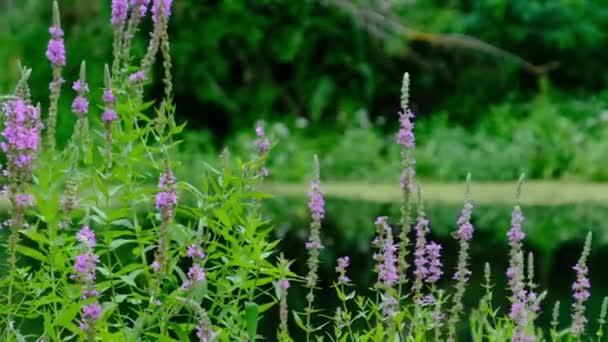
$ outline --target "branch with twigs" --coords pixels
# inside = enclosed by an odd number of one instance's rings
[[[534,64],[513,53],[500,48],[474,37],[462,34],[444,34],[425,32],[404,25],[399,19],[392,15],[377,9],[357,4],[350,0],[319,0],[324,4],[338,8],[349,14],[355,21],[359,25],[363,27],[372,35],[380,39],[385,40],[394,35],[405,37],[408,41],[416,41],[444,47],[465,49],[477,51],[484,53],[497,58],[501,58],[509,61],[536,75],[541,75],[558,67],[558,62],[554,61],[541,65]]]

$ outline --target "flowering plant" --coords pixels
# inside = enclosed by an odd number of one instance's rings
[[[63,42],[70,37],[61,28],[59,6],[53,2],[53,21],[46,55],[52,67],[48,113],[43,121],[41,105],[35,105],[28,88],[29,69],[22,67],[22,78],[2,106],[2,139],[0,147],[5,156],[3,193],[11,203],[10,218],[2,224],[7,236],[6,271],[0,279],[0,335],[2,341],[57,341],[72,340],[97,341],[250,341],[267,337],[290,342],[298,327],[307,340],[328,338],[333,341],[394,341],[455,340],[466,312],[462,299],[470,280],[469,249],[474,237],[473,205],[467,181],[467,194],[454,236],[459,249],[455,272],[443,268],[442,245],[430,240],[431,223],[425,212],[421,188],[416,178],[414,116],[409,107],[409,74],[403,79],[397,143],[404,163],[399,183],[403,198],[399,221],[382,215],[375,220],[376,236],[373,242],[376,279],[369,295],[355,293],[350,275],[351,257],[338,257],[333,287],[341,304],[329,312],[319,307],[320,267],[323,251],[323,222],[326,212],[319,162],[315,156],[309,194],[310,235],[302,246],[308,253],[306,274],[302,278],[290,270],[291,262],[278,253],[270,224],[261,214],[261,200],[267,197],[259,187],[270,172],[265,165],[273,144],[261,125],[257,126],[250,159],[233,161],[225,152],[221,170],[203,165],[205,174],[196,185],[181,181],[175,175],[180,166],[172,157],[185,124],[177,125],[172,97],[172,66],[168,31],[172,0],[113,0],[110,22],[114,27],[113,60],[104,68],[104,84],[88,85],[86,63],[82,61],[79,75],[65,75],[72,81],[72,113],[78,117],[70,142],[60,150],[55,143],[56,124],[59,113],[57,104],[64,82],[63,69],[69,61]],[[523,178],[517,187],[516,203],[506,239],[509,245],[508,290],[511,304],[507,313],[493,309],[489,265],[486,269],[486,294],[470,313],[470,337],[476,341],[579,340],[589,334],[585,305],[590,295],[587,260],[592,246],[589,234],[579,261],[574,266],[572,324],[564,330],[558,325],[559,303],[551,330],[543,330],[537,323],[546,294],[534,280],[533,254],[525,255],[524,215],[519,200]],[[162,61],[164,96],[160,101],[145,102],[145,91],[158,55]],[[152,28],[145,55],[132,56],[131,42],[150,12]],[[289,298],[295,283],[305,288],[304,309],[290,311]],[[264,336],[258,325],[262,318],[276,314],[276,335]],[[601,340],[608,303],[605,299],[596,336]],[[452,278],[454,290],[440,288],[440,278]],[[103,89],[100,100],[89,95],[94,86]]]

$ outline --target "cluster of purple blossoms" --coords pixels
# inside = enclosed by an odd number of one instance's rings
[[[441,262],[441,252],[442,246],[434,242],[429,242],[425,248],[428,266],[427,269],[427,275],[425,281],[430,284],[435,283],[439,280],[443,273],[442,268],[443,266]]]
[[[161,175],[159,182],[159,191],[156,195],[156,208],[160,211],[163,216],[172,217],[178,200],[177,195],[176,180],[174,175],[170,171]]]
[[[258,155],[263,158],[268,152],[270,148],[270,141],[266,136],[263,128],[259,124],[255,129],[256,134],[257,138],[254,143],[254,146],[257,151]],[[268,176],[269,172],[267,166],[262,166],[261,175],[264,177]]]
[[[131,0],[131,5],[134,9],[135,8],[139,7],[139,13],[141,17],[144,17],[146,14],[149,6],[150,0]]]
[[[182,285],[182,289],[185,290],[189,289],[196,284],[204,281],[205,279],[205,273],[202,267],[198,265],[194,265],[189,268],[188,274],[187,272],[188,279],[184,281]]]
[[[416,236],[416,241],[414,255],[414,265],[415,267],[414,272],[418,285],[420,287],[422,282],[427,276],[428,272],[426,254],[426,235],[429,230],[428,226],[429,222],[425,217],[421,215],[418,219],[414,229]]]
[[[205,258],[205,254],[201,246],[194,244],[192,244],[188,246],[187,251],[187,256],[195,260],[199,260],[199,261]]]
[[[102,99],[106,107],[102,116],[102,120],[106,126],[117,120],[118,118],[116,111],[113,109],[116,99],[115,95],[113,93],[112,89],[106,88],[103,92]]]
[[[46,56],[53,66],[57,67],[61,67],[65,66],[66,62],[66,53],[64,43],[64,33],[61,28],[56,26],[52,26],[49,30],[50,35],[51,35],[46,52]]]
[[[40,120],[40,112],[39,108],[28,104],[22,99],[15,99],[6,102],[3,106],[5,126],[2,132],[4,140],[0,143],[0,147],[6,155],[7,164],[2,173],[8,180],[8,185],[3,188],[2,192],[6,194],[12,194],[14,197],[14,204],[17,209],[22,209],[33,204],[33,196],[29,194],[25,193],[24,185],[31,177],[34,162],[40,143],[40,132],[43,126]]]
[[[474,228],[470,221],[473,207],[471,202],[467,201],[464,205],[464,207],[457,221],[458,227],[455,237],[460,241],[460,249],[459,260],[457,265],[457,269],[453,277],[454,280],[460,280],[460,276],[463,275],[462,280],[464,283],[468,282],[468,278],[472,272],[467,267],[469,241],[473,238]]]
[[[585,315],[585,303],[590,296],[589,290],[591,286],[590,282],[587,276],[588,272],[588,268],[586,264],[586,261],[590,252],[591,244],[591,234],[589,233],[586,239],[584,248],[581,256],[577,264],[573,268],[576,272],[576,279],[572,286],[574,302],[573,305],[572,324],[571,331],[576,336],[580,336],[584,331],[588,321]]]
[[[397,136],[397,143],[402,146],[402,155],[404,159],[404,169],[400,177],[400,184],[403,190],[408,190],[410,193],[415,191],[415,185],[414,181],[415,173],[414,166],[416,162],[412,155],[412,150],[415,146],[414,125],[412,120],[414,115],[410,110],[405,108],[400,111],[400,129]]]
[[[171,14],[171,12],[172,0],[153,0],[152,11],[152,18],[155,24],[158,20],[160,14],[162,10],[162,15],[167,18],[169,18]]]
[[[309,201],[308,206],[311,212],[313,220],[319,220],[319,221],[323,219],[325,214],[325,203],[322,191],[321,190],[319,182],[313,180],[310,185],[310,190],[308,194],[309,196]]]
[[[82,319],[79,326],[81,330],[89,332],[92,330],[95,322],[98,321],[101,315],[101,306],[96,302],[83,306]]]
[[[258,154],[263,155],[268,152],[270,147],[270,143],[269,139],[265,136],[265,133],[264,128],[258,125],[255,129],[256,134],[257,138],[254,144]]]
[[[140,70],[138,71],[133,73],[129,75],[129,81],[134,84],[136,84],[144,82],[146,80],[146,76],[144,72],[145,71]]]
[[[344,256],[337,259],[338,264],[335,269],[339,276],[338,277],[338,283],[341,284],[347,284],[351,282],[350,278],[346,275],[346,271],[349,266],[350,262],[350,258],[348,256]]]
[[[414,114],[409,109],[404,112],[400,112],[400,128],[398,132],[397,139],[398,144],[402,146],[405,149],[410,149],[415,147],[414,125],[412,121]]]
[[[473,204],[469,202],[466,202],[460,216],[457,221],[458,227],[457,235],[460,240],[469,241],[471,240],[474,232],[474,228],[470,221],[473,207]]]
[[[203,260],[205,256],[204,250],[200,246],[195,244],[191,244],[187,249],[187,255],[193,260],[193,265],[189,269],[187,274],[188,278],[182,285],[182,290],[189,290],[192,286],[205,280],[205,273],[201,265]]]
[[[381,229],[384,235],[383,244],[381,247],[381,251],[382,255],[381,262],[378,266],[378,280],[381,285],[386,288],[390,288],[394,286],[398,280],[397,267],[396,265],[397,261],[396,250],[397,252],[397,247],[394,243],[392,234],[392,230],[387,220],[387,217],[378,217],[375,224],[379,225],[378,230]]]
[[[73,90],[77,92],[78,96],[74,100],[72,104],[72,110],[76,115],[80,117],[84,117],[88,112],[89,103],[85,96],[89,92],[89,88],[87,83],[83,80],[79,80],[73,83]]]
[[[13,175],[13,173],[30,173],[36,152],[39,148],[40,140],[40,132],[43,126],[40,121],[40,113],[39,108],[28,104],[22,99],[7,101],[3,106],[3,110],[5,114],[5,126],[2,132],[5,141],[0,143],[0,147],[7,156],[8,167],[3,171],[5,176],[18,176],[18,174]]]
[[[216,334],[215,333],[212,329],[208,320],[203,320],[205,321],[200,320],[198,324],[196,330],[196,335],[197,337],[199,342],[212,342],[214,339]]]
[[[96,269],[100,258],[95,254],[94,249],[96,245],[96,240],[95,233],[86,225],[77,233],[76,237],[83,251],[82,253],[76,256],[74,268],[75,274],[71,277],[81,283],[82,287],[82,292],[81,299],[86,299],[98,296],[99,292],[95,288]],[[101,308],[98,302],[94,302],[84,306],[81,317],[80,328],[87,333],[92,334],[94,330],[94,324],[99,318],[101,314]]]
[[[283,291],[287,291],[290,287],[290,283],[289,280],[285,279],[282,279],[278,281],[278,285],[279,289]]]
[[[511,227],[507,234],[509,245],[516,250],[521,249],[521,243],[525,237],[525,233],[522,230],[522,223],[524,219],[521,209],[518,204],[514,209],[512,214],[512,218]]]
[[[117,27],[123,27],[126,21],[128,12],[128,0],[112,0],[111,23]]]

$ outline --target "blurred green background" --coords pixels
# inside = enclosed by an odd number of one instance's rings
[[[411,105],[416,114],[417,172],[424,182],[462,181],[470,170],[475,181],[514,181],[525,171],[529,179],[551,181],[550,186],[559,187],[563,183],[608,181],[608,3],[604,0],[564,0],[542,1],[514,0],[458,1],[382,0],[230,0],[222,1],[176,0],[170,25],[178,120],[189,122],[179,157],[185,165],[179,177],[194,180],[202,162],[217,164],[220,151],[227,145],[234,155],[246,156],[252,152],[253,126],[260,121],[277,143],[269,159],[270,183],[302,183],[308,178],[312,154],[320,154],[323,180],[360,183],[397,183],[400,166],[399,150],[395,143],[400,84],[404,70],[412,76]],[[592,257],[593,300],[591,313],[596,313],[602,295],[608,294],[608,277],[593,269],[608,251],[607,203],[524,206],[529,248],[537,254],[537,262],[544,286],[551,290],[549,300],[561,298],[568,304],[569,283],[574,276],[571,270],[588,229],[595,233],[595,248]],[[33,97],[47,107],[50,67],[45,58],[51,0],[1,0],[0,13],[0,94],[10,93],[18,77],[18,59],[34,69],[31,80]],[[110,0],[60,0],[69,63],[63,74],[69,84],[76,79],[79,62],[86,58],[91,88],[101,89],[103,64],[110,61],[112,33],[109,22]],[[364,192],[359,200],[343,199],[339,193],[331,193],[325,235],[327,243],[323,273],[329,285],[335,257],[353,253],[362,283],[370,282],[369,246],[374,216],[389,213],[397,218],[396,203],[368,202]],[[509,225],[509,205],[485,203],[473,214],[480,233],[473,244],[477,275],[486,260],[506,260],[505,233]],[[268,215],[274,218],[284,247],[301,245],[306,238],[305,189],[298,200],[278,196],[269,202]],[[430,216],[437,239],[447,244],[449,256],[456,253],[448,231],[454,229],[459,203],[429,202]],[[71,134],[73,118],[69,111],[72,93],[64,86],[59,121],[60,141],[65,142]],[[160,69],[146,96],[153,99],[161,95]],[[140,32],[134,48],[144,52],[147,34]],[[286,256],[303,258],[292,247]],[[496,272],[502,275],[505,264],[498,262]],[[141,31],[148,33],[151,23],[146,21]],[[454,261],[448,256],[445,264],[452,269]],[[480,184],[480,193],[494,191]],[[561,305],[565,320],[568,305]],[[471,291],[469,301],[479,294]]]

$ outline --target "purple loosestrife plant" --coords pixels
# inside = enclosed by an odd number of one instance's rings
[[[88,128],[89,126],[87,115],[89,110],[89,103],[86,96],[89,92],[89,88],[86,82],[86,64],[83,60],[81,64],[79,80],[75,81],[72,88],[77,94],[76,98],[72,101],[72,111],[78,118],[73,136],[80,139],[83,151],[87,151],[89,146]]]
[[[127,19],[128,15],[129,5],[128,0],[112,0],[111,15],[111,22],[113,26],[114,30],[113,48],[114,54],[114,58],[112,66],[112,71],[114,75],[118,74],[120,66],[121,49],[121,45],[124,39],[124,32]]]
[[[318,279],[319,256],[320,251],[323,247],[321,243],[320,233],[321,227],[321,221],[324,217],[325,213],[325,203],[322,191],[320,185],[320,168],[318,158],[315,154],[313,161],[312,178],[310,185],[308,206],[311,213],[310,236],[305,246],[308,251],[308,258],[307,262],[308,270],[304,286],[309,289],[306,298],[308,304],[304,313],[306,317],[306,340],[309,341],[312,333],[315,329],[311,326],[311,317],[314,311],[314,291],[317,285]]]
[[[143,71],[139,70],[129,75],[129,81],[134,84],[138,84],[144,82],[146,79],[145,73]]]
[[[280,342],[290,342],[292,341],[289,335],[288,326],[288,320],[289,312],[287,299],[288,295],[288,290],[291,285],[287,277],[291,263],[285,259],[283,253],[281,253],[278,259],[279,280],[277,282],[275,286],[277,298],[279,302],[279,324],[276,338]]]
[[[8,304],[11,304],[13,295],[12,291],[17,269],[17,257],[16,253],[20,231],[27,226],[25,215],[27,208],[33,204],[34,200],[29,188],[33,181],[32,175],[40,143],[40,133],[42,126],[40,119],[40,108],[28,104],[24,98],[17,98],[5,102],[2,107],[4,126],[0,147],[6,158],[6,164],[2,172],[7,182],[2,191],[8,198],[12,205],[11,216],[6,224],[10,229],[8,240],[8,255],[7,259],[9,280],[8,291]]]
[[[572,286],[574,302],[573,305],[571,333],[578,338],[584,333],[588,321],[585,315],[585,304],[590,295],[589,290],[591,286],[588,276],[587,260],[590,253],[592,234],[588,233],[582,253],[580,258],[576,265],[572,267],[576,273],[576,279]]]
[[[440,279],[443,274],[443,266],[441,260],[441,252],[442,246],[434,241],[432,241],[426,245],[425,248],[426,257],[428,262],[427,275],[424,281],[429,284],[434,284]]]
[[[61,28],[59,7],[57,1],[53,1],[53,23],[49,30],[51,37],[49,41],[46,53],[47,58],[51,64],[53,78],[49,85],[50,94],[49,97],[49,110],[47,124],[47,139],[49,148],[52,152],[55,148],[55,139],[58,105],[62,85],[65,81],[62,77],[62,70],[66,63],[66,53],[64,43],[64,33]]]
[[[121,31],[123,26],[124,26],[127,19],[129,5],[128,0],[112,0],[111,21],[112,25],[121,29]]]
[[[169,230],[173,220],[178,200],[177,194],[176,179],[168,166],[165,171],[160,177],[158,186],[159,190],[156,196],[156,207],[160,214],[161,221],[158,242],[158,250],[154,261],[151,267],[156,271],[158,278],[158,287],[165,276],[169,254]]]
[[[525,238],[525,234],[522,229],[522,223],[524,218],[519,204],[523,182],[525,175],[522,174],[517,184],[516,197],[517,202],[512,213],[511,222],[511,227],[507,234],[508,241],[510,248],[510,256],[509,265],[507,272],[508,285],[511,293],[511,307],[509,315],[514,325],[514,331],[513,340],[521,341],[525,341],[531,336],[526,335],[526,327],[529,321],[529,294],[525,287],[524,268],[523,239]]]
[[[182,285],[181,289],[186,291],[194,288],[205,280],[205,273],[203,267],[203,260],[205,256],[203,249],[199,246],[195,244],[191,244],[187,250],[187,254],[192,260],[192,265],[189,269],[187,274],[187,278]]]
[[[402,196],[402,202],[400,210],[401,214],[401,230],[399,236],[399,243],[398,272],[400,276],[399,283],[399,297],[401,297],[402,290],[407,281],[407,271],[409,267],[407,260],[409,253],[410,244],[409,235],[411,228],[411,222],[410,215],[412,203],[412,195],[414,183],[414,177],[415,173],[414,169],[415,163],[413,152],[415,146],[414,125],[412,121],[413,115],[409,109],[409,97],[410,81],[409,74],[405,73],[403,77],[401,92],[401,108],[399,114],[400,129],[397,135],[397,142],[401,147],[402,163],[403,169],[400,181]]]
[[[171,12],[172,0],[153,0],[152,11],[152,19],[154,23],[158,22],[161,15],[163,15],[167,18],[169,18],[171,14]]]
[[[429,222],[425,215],[421,200],[419,200],[418,217],[414,230],[416,235],[414,255],[414,277],[415,277],[413,286],[414,298],[415,302],[419,301],[422,297],[422,290],[423,284],[429,273],[429,261],[427,258],[426,243],[427,245],[426,235],[429,231]]]
[[[390,332],[394,331],[394,317],[397,312],[399,302],[398,301],[394,287],[397,283],[399,278],[397,271],[397,247],[394,242],[392,233],[392,229],[388,223],[388,217],[381,216],[377,218],[375,222],[377,231],[382,235],[377,241],[383,242],[380,248],[381,256],[375,260],[379,263],[377,267],[378,275],[377,289],[381,291],[382,302],[381,304],[383,319],[389,331],[389,336],[392,336]]]
[[[471,178],[470,174],[467,175],[466,198],[463,208],[457,221],[458,228],[454,236],[459,241],[459,247],[458,260],[455,273],[453,278],[456,282],[455,287],[455,292],[452,298],[452,308],[450,311],[448,326],[448,341],[455,341],[456,335],[456,325],[460,319],[460,315],[463,310],[463,305],[462,300],[471,272],[468,264],[469,256],[468,252],[469,248],[469,243],[473,236],[474,230],[471,220],[473,205],[471,201],[470,190]]]
[[[350,283],[351,282],[350,278],[346,275],[347,268],[349,267],[350,263],[350,258],[347,256],[342,257],[338,258],[337,263],[338,263],[335,269],[338,274],[338,284],[341,285],[346,285]]]
[[[255,129],[256,134],[257,138],[254,143],[254,147],[261,161],[264,164],[270,149],[270,140],[266,137],[264,129],[261,125],[257,125]],[[262,164],[260,171],[261,178],[268,177],[269,172],[266,166]]]
[[[81,295],[81,300],[97,297],[100,293],[95,289],[96,269],[99,262],[99,257],[95,254],[94,249],[96,245],[96,238],[94,233],[88,226],[84,226],[77,234],[76,238],[80,244],[81,254],[76,255],[74,267],[75,273],[72,278],[79,282],[82,288]],[[101,310],[100,304],[96,301],[84,306],[81,316],[80,325],[81,330],[85,333],[86,340],[92,342],[96,340],[95,335],[95,323],[100,318]]]
[[[351,325],[353,320],[352,315],[348,307],[348,301],[354,297],[355,292],[353,291],[346,295],[346,290],[348,286],[352,285],[350,279],[347,275],[347,269],[350,265],[350,258],[347,256],[337,258],[337,266],[334,268],[338,276],[337,281],[334,285],[339,299],[341,302],[341,306],[337,307],[334,317],[334,323],[335,339],[340,340],[343,336],[343,332],[345,331],[352,337],[354,337]]]
[[[156,12],[159,10],[159,5],[157,0],[154,0],[152,7],[154,22],[152,32],[151,32],[147,50],[145,55],[142,59],[140,67],[140,70],[142,74],[142,80],[151,72],[151,67],[154,63],[159,49],[163,34],[163,31],[167,29],[167,20],[158,20],[160,13]],[[130,80],[134,83],[138,83],[142,81]],[[161,10],[165,10],[162,7]]]
[[[114,54],[114,60],[118,59],[120,62],[124,63],[122,71],[127,71],[131,58],[130,54],[132,41],[136,33],[143,18],[145,17],[150,0],[131,0],[130,5],[129,17],[121,35],[122,40],[120,44],[116,44]],[[115,70],[113,65],[113,71],[116,72],[117,70]]]
[[[525,286],[523,272],[524,259],[522,251],[518,251],[511,259],[511,266],[507,272],[508,281],[512,292],[511,305],[509,316],[513,323],[513,334],[512,341],[533,341],[533,337],[527,335],[526,330],[529,312],[528,307],[528,295]]]
[[[115,107],[116,98],[113,92],[109,67],[106,63],[104,70],[104,80],[105,86],[103,92],[102,99],[105,107],[101,118],[104,125],[104,157],[108,170],[111,166],[112,162],[112,123],[118,119],[118,116]]]

